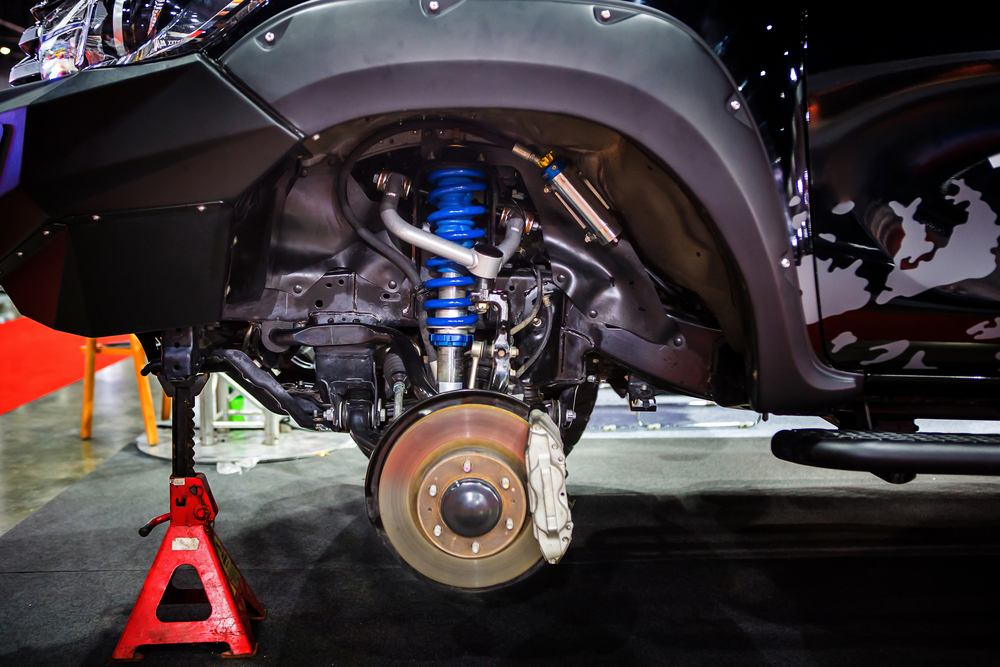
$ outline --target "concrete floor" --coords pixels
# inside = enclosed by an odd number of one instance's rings
[[[481,600],[450,594],[417,580],[384,549],[365,516],[362,481],[367,461],[355,448],[333,451],[326,457],[259,465],[240,477],[206,470],[220,505],[219,534],[270,613],[255,629],[262,651],[248,664],[329,665],[483,664],[676,665],[991,665],[1000,664],[996,633],[1000,584],[995,565],[1000,549],[1000,488],[992,478],[922,477],[905,486],[891,486],[870,475],[807,468],[778,461],[769,454],[769,436],[781,423],[775,420],[748,429],[720,428],[600,431],[583,440],[568,461],[577,532],[567,558],[510,598]],[[165,508],[168,464],[122,446],[142,430],[131,367],[121,363],[98,373],[94,442],[82,450],[77,435],[79,387],[71,387],[0,417],[0,474],[5,527],[28,517],[0,539],[0,665],[98,665],[108,659],[157,547],[161,528],[149,539],[139,539],[134,529]],[[147,665],[218,665],[218,647],[188,646],[145,649]]]
[[[133,366],[126,357],[125,363],[120,362],[95,373],[95,401],[93,434],[91,440],[80,440],[79,435],[80,413],[82,402],[82,380],[0,416],[0,536],[118,451],[142,432],[142,421]],[[158,406],[162,393],[157,382],[152,382],[154,405]]]

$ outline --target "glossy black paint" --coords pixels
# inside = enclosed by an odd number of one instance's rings
[[[40,233],[51,232],[42,246],[18,266],[2,275],[4,288],[23,314],[55,329],[96,337],[131,331],[149,331],[193,324],[214,324],[221,315],[227,275],[233,209],[222,203],[145,211],[106,214],[96,221],[92,216],[69,216],[60,226],[49,225]]]
[[[807,142],[805,123],[805,67],[810,23],[807,3],[782,1],[765,3],[750,3],[733,0],[716,0],[708,2],[688,2],[681,0],[641,0],[636,3],[655,8],[685,23],[705,41],[719,58],[739,88],[742,98],[749,106],[753,119],[768,152],[774,177],[787,209],[788,232],[797,256],[809,250],[808,230],[801,224],[808,218],[808,179]]]
[[[173,60],[130,67],[91,70],[62,80],[0,91],[0,123],[4,123],[5,151],[0,202],[4,222],[0,227],[0,271],[21,252],[17,270],[0,273],[0,279],[20,311],[60,330],[91,336],[215,322],[221,318],[226,286],[233,214],[230,206],[213,206],[213,202],[234,203],[296,143],[299,137],[249,98],[206,58],[195,55]],[[43,237],[52,241],[38,249],[33,241],[53,222],[69,224],[69,233]]]
[[[994,33],[965,15],[907,13],[869,12],[866,21],[852,23],[828,10],[811,16],[809,100],[812,171],[812,220],[823,343],[830,360],[839,367],[900,375],[1000,376],[1000,337],[993,332],[1000,309],[1000,271],[996,270],[1000,232],[995,212],[1000,211],[1000,178],[989,158],[1000,153],[1000,52],[983,50],[1000,46]],[[854,50],[843,50],[844,43],[864,46]]]

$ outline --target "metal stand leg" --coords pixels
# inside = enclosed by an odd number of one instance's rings
[[[210,446],[214,445],[216,441],[214,424],[216,409],[215,401],[216,393],[217,379],[214,375],[209,379],[207,388],[201,393],[199,400],[200,404],[200,443],[205,446]]]
[[[281,416],[264,410],[263,414],[264,420],[264,436],[263,445],[274,446],[278,445],[280,434],[279,430],[281,421]]]
[[[229,384],[223,376],[217,374],[212,377],[215,382],[215,421],[229,422],[230,417],[230,405]]]
[[[174,383],[172,473],[170,484],[170,513],[154,518],[140,529],[140,535],[145,536],[158,524],[166,521],[170,523],[148,576],[112,657],[112,661],[137,661],[143,658],[136,650],[140,645],[223,642],[231,647],[222,657],[248,657],[256,654],[258,648],[248,621],[263,619],[266,613],[214,531],[215,521],[219,510],[204,474],[194,472],[194,395],[198,392],[200,382],[187,380],[182,387]],[[205,621],[163,622],[156,617],[157,606],[174,597],[177,590],[170,584],[174,572],[181,565],[194,566],[205,588],[199,593],[187,590],[182,598],[189,602],[195,596],[211,605],[211,615]]]

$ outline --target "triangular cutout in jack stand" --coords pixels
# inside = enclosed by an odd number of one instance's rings
[[[137,661],[143,658],[136,650],[140,645],[225,642],[231,648],[222,657],[250,657],[258,650],[248,621],[262,619],[267,614],[252,592],[213,529],[217,508],[204,475],[199,474],[194,477],[171,479],[170,524],[123,634],[112,656],[112,661]],[[202,620],[162,621],[157,612],[158,607],[182,596],[184,600],[204,598],[210,606],[209,616]],[[203,588],[186,589],[171,585],[174,574],[184,565],[193,566]]]
[[[205,621],[211,616],[212,608],[204,589],[204,585],[196,568],[192,565],[182,564],[175,569],[156,609],[156,618],[162,622]]]

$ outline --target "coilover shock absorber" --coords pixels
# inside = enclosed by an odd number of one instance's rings
[[[471,345],[478,315],[468,312],[472,303],[467,290],[476,283],[464,267],[442,257],[435,257],[427,261],[426,266],[440,275],[425,282],[426,287],[437,290],[437,298],[426,301],[423,306],[432,312],[426,323],[431,331],[430,340],[437,350],[438,387],[441,392],[462,389],[462,372],[464,351]],[[486,212],[486,207],[472,204],[475,193],[486,190],[485,175],[481,170],[469,168],[446,168],[433,171],[427,177],[433,188],[428,195],[429,204],[438,209],[427,216],[427,220],[436,235],[469,248],[473,247],[475,240],[486,236],[486,230],[476,227],[473,218]]]

